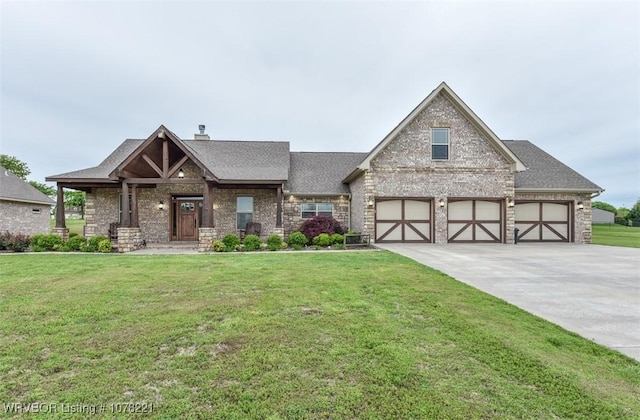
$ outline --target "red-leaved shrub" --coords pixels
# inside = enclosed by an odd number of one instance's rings
[[[344,231],[339,222],[332,217],[328,216],[316,216],[316,217],[306,220],[302,225],[299,230],[301,232],[305,235],[310,244],[314,237],[315,237],[322,233],[325,233],[329,235],[336,233],[342,234]]]

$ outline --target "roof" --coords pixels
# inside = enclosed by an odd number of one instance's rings
[[[520,171],[525,169],[525,166],[511,150],[507,148],[497,136],[461,99],[445,82],[443,82],[435,89],[415,108],[388,134],[381,140],[358,166],[345,180],[347,182],[355,178],[359,172],[369,169],[370,162],[407,126],[425,109],[426,109],[438,95],[443,94],[478,130],[486,136],[496,149],[500,153],[511,163],[514,171]]]
[[[291,167],[289,183],[289,194],[295,194],[316,195],[349,194],[349,187],[341,181],[366,157],[367,153],[321,152],[291,152]]]
[[[54,205],[55,203],[52,199],[40,191],[5,168],[0,166],[0,200],[12,201],[50,205]]]
[[[527,170],[515,173],[515,190],[554,190],[600,192],[605,190],[533,144],[526,140],[503,140],[503,143],[527,166]]]

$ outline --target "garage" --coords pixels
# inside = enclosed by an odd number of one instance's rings
[[[459,242],[466,242],[501,243],[503,235],[503,200],[449,199],[447,212],[448,222],[448,242],[452,243]]]
[[[515,226],[519,231],[518,240],[521,242],[568,242],[572,241],[571,221],[571,202],[538,202],[534,201],[528,202],[515,202]]]
[[[376,203],[375,242],[403,242],[428,243],[432,241],[432,199],[425,199],[414,198],[410,199],[378,199]]]

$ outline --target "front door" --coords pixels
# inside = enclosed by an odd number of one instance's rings
[[[180,241],[198,241],[199,223],[202,200],[192,199],[178,199],[174,201],[174,213],[173,223],[175,224],[172,229],[174,233],[174,239]]]

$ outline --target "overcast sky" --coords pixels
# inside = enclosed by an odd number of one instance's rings
[[[44,177],[96,165],[126,138],[146,138],[162,123],[182,138],[192,138],[199,124],[205,124],[214,139],[291,141],[291,151],[369,151],[441,82],[445,81],[501,139],[528,139],[607,190],[598,200],[629,207],[640,197],[640,7],[636,1],[488,2],[241,2],[105,1],[45,2],[1,0],[1,151],[27,162],[32,171],[30,179],[43,182]]]

